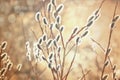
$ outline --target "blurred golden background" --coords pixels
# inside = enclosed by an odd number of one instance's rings
[[[11,80],[23,80],[27,79],[28,75],[28,74],[32,73],[30,70],[30,66],[28,62],[27,64],[26,58],[25,41],[27,40],[32,41],[30,42],[35,41],[34,35],[33,34],[31,30],[32,29],[39,38],[40,36],[39,25],[35,20],[35,13],[41,9],[42,9],[43,5],[41,2],[44,0],[0,0],[0,43],[4,42],[2,41],[6,41],[8,42],[7,49],[8,54],[15,65],[19,63],[23,64],[21,71],[17,73],[13,76]],[[115,5],[117,0],[106,0],[103,4],[101,8],[100,17],[93,25],[90,29],[90,32],[88,36],[84,39],[79,48],[78,53],[75,60],[75,64],[73,66],[74,69],[70,75],[68,80],[78,80],[78,78],[82,76],[82,71],[79,65],[81,65],[83,69],[86,73],[89,69],[91,71],[90,72],[87,76],[87,80],[99,80],[100,74],[101,74],[101,70],[103,63],[104,55],[102,50],[90,40],[91,37],[100,43],[101,43],[104,48],[106,48],[107,47],[109,31],[110,27],[109,27],[112,20]],[[74,27],[77,26],[81,28],[85,25],[89,16],[98,8],[102,1],[103,0],[56,0],[58,4],[63,3],[64,5],[64,9],[61,15],[62,17],[62,24],[65,25],[64,35],[65,39],[68,37]],[[117,78],[119,78],[120,80],[120,63],[119,59],[120,55],[120,49],[119,51],[120,45],[120,21],[119,19],[114,30],[112,36],[110,48],[111,46],[112,50],[112,51],[110,55],[111,60],[114,65],[115,63],[117,67],[116,72]],[[40,80],[50,80],[48,74],[50,74],[49,70],[45,70],[45,72],[40,76]],[[118,0],[118,5],[116,14],[120,16],[120,0]],[[70,58],[71,60],[71,56],[73,56],[72,51],[68,56],[68,63]],[[109,66],[105,73],[111,74],[111,71],[109,71]],[[42,72],[43,68],[41,66],[40,64],[40,69],[37,70]],[[35,80],[34,77],[30,77],[32,78],[28,80]],[[50,2],[48,1],[50,0],[45,0],[46,3]],[[93,51],[93,46],[92,48],[93,45],[96,52]],[[110,80],[112,79],[107,79]]]

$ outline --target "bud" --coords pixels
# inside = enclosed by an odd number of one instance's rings
[[[1,45],[2,50],[5,50],[7,45],[7,42],[5,41],[3,41]]]
[[[59,13],[54,11],[52,15],[54,19],[55,18],[56,18],[58,14]]]
[[[12,61],[11,63],[10,61],[7,65],[7,69],[10,70],[12,69],[13,65]]]
[[[58,53],[60,53],[61,49],[61,47],[58,47],[58,51],[57,49]]]
[[[107,49],[106,55],[107,55],[111,52],[111,48]]]
[[[103,80],[107,80],[108,76],[109,75],[103,75],[105,76],[101,79]]]
[[[95,17],[94,15],[93,15],[89,17],[87,21],[88,21],[88,22],[93,20]]]
[[[49,27],[51,31],[53,28],[53,24],[49,24],[51,25]]]
[[[5,52],[1,54],[1,60],[7,59],[7,53]]]
[[[89,27],[93,24],[93,21],[89,21],[86,26]]]
[[[56,18],[57,23],[60,24],[61,22],[61,16],[59,14]]]
[[[53,43],[56,48],[57,46],[57,44],[55,40],[54,39]]]
[[[50,63],[48,63],[48,67],[51,69],[52,68],[52,64]]]
[[[48,23],[48,22],[46,18],[47,17],[43,17],[43,22],[46,26]]]
[[[96,20],[101,16],[99,14],[95,16],[94,20]]]
[[[76,45],[78,45],[78,47],[81,41],[80,37],[77,37],[76,40]]]
[[[40,17],[41,13],[39,12],[38,11],[35,15],[35,19],[37,22],[40,21]]]
[[[64,26],[61,26],[60,28],[60,32],[62,32],[64,30]]]
[[[49,41],[48,39],[47,46],[49,49],[52,42],[51,38]]]
[[[56,40],[58,42],[60,38],[60,35],[57,35]]]
[[[40,38],[38,42],[40,44],[42,44],[42,38]]]
[[[43,41],[46,41],[47,39],[47,35],[45,33],[43,36]]]
[[[2,68],[0,71],[0,76],[4,76],[7,70],[6,68]]]
[[[38,43],[37,45],[38,49],[42,50],[40,49],[42,49],[40,45]]]
[[[56,22],[55,26],[59,31],[59,27],[57,23]]]
[[[104,65],[105,66],[107,66],[109,62],[107,60]]]
[[[113,69],[113,71],[116,69],[116,65],[114,65],[112,69]]]
[[[60,65],[59,63],[56,68],[57,71],[59,71],[61,66]]]
[[[49,58],[49,60],[52,59],[53,55],[53,53],[50,53]]]
[[[88,33],[88,31],[85,31],[81,36],[81,38],[85,37]]]
[[[115,16],[113,20],[112,21],[112,22],[116,22],[119,18],[119,15]]]
[[[20,71],[22,67],[22,64],[18,64],[17,66],[17,70]]]
[[[59,13],[63,10],[64,6],[65,5],[62,4],[58,5],[58,6],[56,10],[57,13]]]
[[[112,30],[115,26],[115,23],[113,21],[110,26]]]
[[[43,55],[42,58],[44,61],[48,61],[47,60]]]
[[[97,15],[98,15],[99,11],[99,9],[95,11],[94,14]]]
[[[55,7],[56,3],[56,0],[51,0],[51,2]]]
[[[52,7],[51,3],[48,3],[47,7],[47,11],[50,12],[52,11]]]
[[[77,26],[76,29],[75,27],[72,33],[73,34],[75,34],[77,32],[78,28]]]

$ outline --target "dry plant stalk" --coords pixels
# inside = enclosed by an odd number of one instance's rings
[[[12,67],[14,66],[12,61],[11,61],[10,57],[7,52],[6,50],[7,44],[7,42],[5,41],[3,41],[0,46],[0,80],[10,80],[15,73],[20,71],[20,70],[22,66],[22,64],[18,64],[21,65],[17,68],[16,66],[16,68]]]
[[[37,65],[42,60],[46,62],[52,73],[53,77],[54,80],[67,80],[69,74],[70,74],[72,66],[74,62],[77,51],[77,48],[81,42],[81,39],[85,37],[88,33],[88,27],[89,27],[93,24],[89,24],[89,21],[88,24],[86,26],[80,29],[77,28],[73,29],[73,31],[69,38],[67,42],[66,43],[63,36],[64,26],[65,25],[62,25],[61,17],[60,14],[64,7],[64,5],[62,4],[56,5],[56,1],[55,0],[51,0],[51,2],[49,2],[47,6],[47,11],[44,7],[43,15],[42,13],[42,10],[41,12],[37,12],[35,16],[36,21],[39,23],[39,26],[41,30],[41,34],[40,38],[37,38],[34,31],[31,32],[34,34],[34,35],[37,42],[34,43],[33,49],[31,49],[29,40],[26,43],[26,49],[27,51],[26,56],[31,65],[33,64],[30,63],[35,62]],[[65,71],[65,66],[67,53],[68,55],[73,48],[75,48],[74,56],[73,57],[68,67],[68,69],[66,73]],[[73,39],[75,39],[76,37],[76,40],[74,44],[71,48],[72,49],[68,50],[68,44],[70,44]],[[82,35],[77,37],[83,30],[85,32],[83,33],[82,34]],[[32,69],[36,69],[33,66],[32,67]],[[98,13],[95,14],[98,15]],[[57,33],[54,32],[57,31]],[[87,28],[86,30],[84,29]],[[32,57],[33,56],[35,57]]]
[[[115,14],[116,16],[116,10],[118,5],[118,1],[116,1],[116,3],[113,16],[112,23],[110,26],[110,31],[108,40],[108,44],[106,49],[105,56],[104,63],[107,61],[110,51],[111,38],[112,36],[113,28],[115,27],[116,19],[117,21]],[[102,70],[101,79],[102,80],[103,80],[104,76],[103,78],[104,74],[106,65],[104,65]],[[115,80],[115,77],[113,77],[113,80]]]
[[[116,71],[115,73],[116,67],[116,65],[113,65],[110,59],[110,55],[109,57],[111,50],[110,46],[111,42],[111,39],[113,30],[115,26],[115,24],[119,17],[120,16],[116,15],[116,10],[118,5],[118,1],[116,1],[116,3],[113,16],[111,25],[110,26],[110,32],[108,38],[108,42],[107,47],[105,50],[102,46],[102,45],[93,39],[91,37],[91,40],[99,46],[105,54],[104,63],[102,70],[101,77],[100,79],[102,80],[106,80],[108,77],[109,76],[104,74],[106,66],[108,65],[109,62],[111,67],[112,73],[112,79],[114,80],[118,79],[116,77]]]
[[[56,0],[51,0],[48,4],[46,10],[46,5],[44,5],[43,12],[41,9],[41,11],[36,13],[35,18],[39,25],[41,32],[40,36],[38,39],[34,31],[32,29],[32,33],[33,33],[36,40],[34,43],[32,49],[28,40],[26,43],[26,49],[27,51],[26,56],[31,66],[31,68],[35,74],[36,76],[36,80],[39,80],[38,73],[35,69],[36,69],[37,65],[42,61],[46,62],[48,67],[51,71],[53,78],[53,80],[67,80],[72,68],[72,66],[74,63],[74,62],[76,55],[79,44],[80,46],[81,41],[84,37],[88,35],[89,31],[89,29],[93,24],[100,16],[100,10],[105,0],[102,1],[98,9],[88,18],[87,23],[85,26],[80,29],[79,29],[76,27],[75,27],[70,35],[67,40],[67,42],[65,42],[63,34],[64,29],[64,25],[62,25],[62,20],[60,14],[62,11],[64,7],[64,5],[62,4],[57,5],[56,2]],[[115,23],[118,18],[119,17],[115,17],[115,12],[114,14],[110,30],[109,40],[108,42],[107,51],[98,43],[93,39],[91,40],[96,43],[102,48],[104,52],[106,52],[104,63],[104,65],[101,76],[101,80],[106,80],[108,76],[109,75],[104,75],[104,73],[105,67],[108,65],[109,61],[111,65],[114,73],[115,69],[115,65],[113,68],[113,66],[108,54],[109,54],[110,50],[110,42],[113,28]],[[67,67],[68,67],[67,72],[65,72],[66,69],[66,64],[65,66],[67,55],[71,53],[70,52],[70,51],[75,48],[75,50],[73,58],[72,58],[70,63]],[[83,77],[80,79],[82,80],[84,79],[85,80],[85,76],[91,71],[86,72],[88,73],[83,73]],[[69,50],[68,45],[74,40],[75,38],[75,42],[73,45],[69,46],[70,48]],[[32,62],[35,62],[36,64],[34,67],[32,64]],[[115,79],[115,72],[113,75],[114,78],[112,79]],[[110,60],[108,61],[107,62],[107,58]],[[43,3],[44,4],[45,4],[44,0]],[[115,11],[116,13],[116,9],[115,7]],[[43,72],[45,71],[44,69]],[[55,33],[56,32],[58,33]]]

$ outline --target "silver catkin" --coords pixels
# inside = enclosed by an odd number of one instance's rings
[[[17,70],[20,71],[22,67],[22,64],[18,64],[17,66]]]
[[[62,4],[58,5],[58,6],[56,10],[57,13],[59,13],[63,10],[64,6],[65,5]]]
[[[46,26],[48,23],[47,18],[45,17],[43,17],[43,22]]]
[[[48,39],[47,46],[49,48],[50,48],[52,41],[52,39],[50,39],[49,41]]]
[[[7,41],[3,41],[1,45],[2,50],[5,50],[7,45]]]
[[[75,34],[77,32],[78,28],[79,27],[75,27],[72,32],[72,34]]]
[[[88,33],[89,31],[88,30],[84,32],[81,36],[81,38],[85,37]]]
[[[61,16],[59,14],[56,18],[57,23],[60,24],[61,22]]]
[[[37,22],[41,19],[40,18],[41,13],[39,12],[38,11],[35,15],[35,19]]]
[[[52,4],[50,3],[48,3],[47,7],[47,11],[50,12],[52,11]]]

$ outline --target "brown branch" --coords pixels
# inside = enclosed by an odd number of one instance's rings
[[[80,80],[83,80],[85,77],[90,71],[91,70],[88,71],[84,74]]]
[[[99,10],[100,10],[102,6],[105,1],[106,0],[103,0],[100,5],[98,9]]]
[[[73,58],[69,67],[66,75],[65,76],[65,80],[67,80],[69,74],[71,70],[71,68],[74,62],[76,56],[77,50],[77,45],[75,51]]]
[[[108,53],[109,55],[108,51],[110,46],[111,40],[113,29],[114,28],[110,28],[109,38],[108,39],[108,43],[105,54],[104,63],[105,63],[108,57]],[[114,19],[116,12],[117,7],[118,5],[118,1],[116,1],[115,9],[114,10],[113,18],[112,21]],[[101,80],[102,80],[105,70],[105,67],[107,66],[103,65],[101,77]]]
[[[67,54],[65,55],[66,57],[75,46],[75,44],[71,45],[73,46],[68,50],[69,51],[65,53]]]
[[[38,40],[38,39],[34,31],[31,29],[32,32],[36,40]]]

